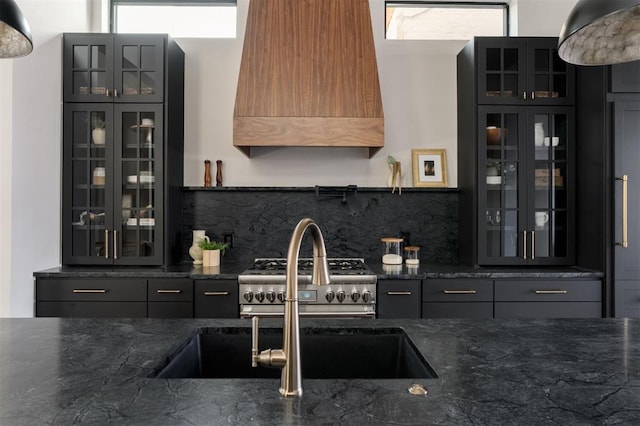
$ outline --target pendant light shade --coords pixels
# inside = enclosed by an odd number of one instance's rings
[[[24,56],[29,54],[33,49],[32,38],[29,26],[21,11],[14,0],[0,0],[0,58],[7,58]]]
[[[579,0],[567,19],[561,31],[559,38],[559,54],[562,59],[570,63],[581,65],[603,65],[635,61],[640,59],[640,0]]]

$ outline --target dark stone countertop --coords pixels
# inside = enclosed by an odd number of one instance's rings
[[[197,327],[249,327],[247,320],[49,319],[0,319],[0,425],[70,424],[199,425],[299,424],[304,425],[423,425],[427,424],[466,425],[560,424],[565,425],[640,424],[640,320],[603,319],[587,320],[337,320],[301,320],[301,326],[356,327],[403,326],[440,377],[436,379],[351,380],[304,380],[302,398],[286,399],[279,397],[279,379],[148,379],[164,358],[186,340]],[[413,382],[425,385],[429,392],[427,396],[413,396],[406,391]],[[280,326],[282,321],[265,320],[265,324]],[[316,356],[332,356],[325,352]]]

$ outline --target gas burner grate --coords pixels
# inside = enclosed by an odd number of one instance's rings
[[[329,271],[366,271],[367,267],[361,259],[328,259]],[[250,269],[254,271],[286,271],[287,263],[286,259],[257,259]],[[300,259],[298,262],[298,270],[305,271],[311,271],[313,267],[313,259]]]

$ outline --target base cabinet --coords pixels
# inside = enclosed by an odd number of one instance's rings
[[[428,279],[423,281],[422,297],[422,318],[493,318],[493,280],[467,279]]]
[[[377,287],[377,317],[381,319],[400,318],[421,318],[421,280],[379,280]]]
[[[194,309],[196,318],[239,318],[239,311],[238,284],[237,280],[195,280],[195,296]]]
[[[182,279],[168,278],[166,279],[150,279],[148,282],[148,317],[153,318],[193,318],[194,312],[194,287],[193,280],[189,279]]]

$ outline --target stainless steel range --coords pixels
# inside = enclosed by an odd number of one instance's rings
[[[375,318],[376,287],[377,277],[362,259],[350,258],[329,258],[328,262],[331,284],[320,286],[311,284],[312,260],[305,258],[298,261],[298,288],[299,310],[301,316],[326,317],[354,317]],[[275,259],[256,259],[252,267],[238,275],[240,294],[240,315],[245,318],[256,316],[266,317],[283,315],[286,283],[286,259],[279,258]]]

